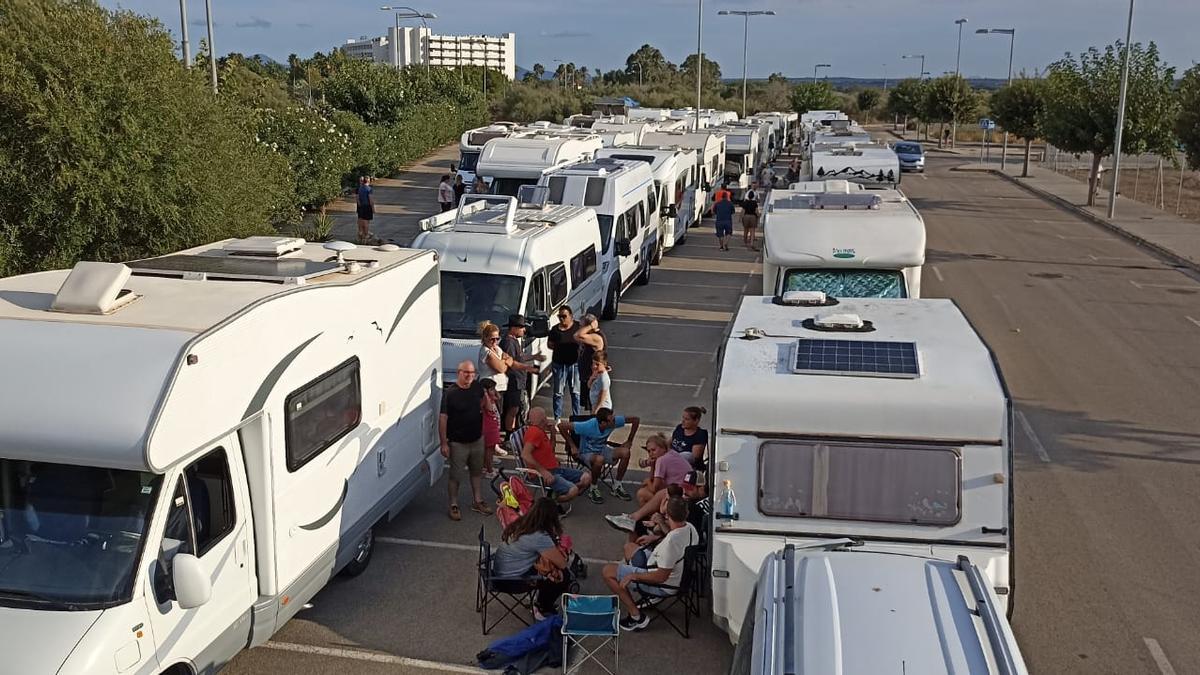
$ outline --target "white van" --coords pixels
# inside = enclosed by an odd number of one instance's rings
[[[669,250],[686,239],[688,229],[697,222],[695,176],[697,172],[694,150],[680,148],[662,148],[650,146],[626,146],[617,148],[608,148],[597,153],[597,158],[608,158],[647,162],[653,175],[659,210],[659,246],[653,263],[657,264],[661,258],[661,253]]]
[[[856,551],[848,539],[810,549],[789,545],[767,557],[760,573],[755,597],[750,601],[729,675],[824,675],[831,673],[917,673],[924,675],[950,675],[954,673],[1024,675],[1028,672],[1014,634],[999,607],[999,600],[977,567],[965,555],[952,562],[923,555]]]
[[[361,248],[342,242],[324,246],[284,237],[254,237],[217,243],[127,264],[83,262],[73,268],[0,279],[0,368],[4,372],[0,427],[0,625],[6,644],[3,671],[13,673],[208,673],[217,671],[241,649],[264,643],[340,571],[358,575],[371,560],[375,529],[440,478],[443,466],[436,429],[441,390],[436,261],[431,253],[395,247]]]
[[[1011,416],[1010,399],[991,352],[952,300],[855,299],[828,306],[789,305],[814,298],[743,297],[722,350],[716,384],[710,484],[716,486],[711,551],[713,618],[736,642],[764,559],[787,544],[803,547],[845,537],[863,542],[860,550],[908,554],[953,562],[964,555],[979,566],[1003,604],[1011,603],[1013,526]],[[728,480],[737,498],[731,510],[725,506],[723,484]]]
[[[469,186],[473,185],[475,178],[475,169],[484,145],[489,141],[498,138],[504,138],[514,135],[517,124],[509,122],[496,122],[487,126],[464,131],[460,139],[460,156],[457,168],[457,174],[462,177],[465,185]]]
[[[617,317],[620,296],[635,283],[642,285],[649,283],[652,263],[659,248],[658,228],[659,214],[668,208],[659,203],[650,166],[644,162],[605,158],[566,166],[545,176],[541,184],[549,190],[547,198],[550,204],[562,204],[595,209],[601,241],[600,270],[606,281],[602,315],[606,321]]]
[[[700,217],[710,209],[718,181],[723,174],[727,148],[724,134],[716,131],[667,131],[657,130],[644,134],[643,145],[663,147],[681,147],[693,149],[697,153],[698,187],[697,211]]]
[[[541,364],[544,373],[535,375],[529,391],[537,392],[551,363],[545,338],[549,319],[563,304],[571,307],[577,317],[586,312],[599,312],[606,290],[598,262],[601,246],[596,214],[592,209],[563,206],[550,206],[505,196],[465,195],[458,209],[419,221],[421,230],[411,246],[436,251],[440,269],[442,358],[445,382],[453,381],[458,362],[477,359],[480,343],[477,327],[485,320],[502,327],[514,313],[533,319],[528,338],[530,351],[548,356]],[[537,191],[530,185],[521,191],[524,200]]]
[[[773,190],[763,208],[763,294],[778,295],[792,291],[819,291],[836,298],[920,298],[921,266],[925,260],[926,231],[923,219],[909,200],[899,190],[862,190],[860,185],[843,181],[824,181],[820,192],[811,193],[795,190]]]
[[[761,145],[762,138],[757,124],[723,125],[714,129],[724,133],[726,141],[726,155],[719,181],[733,193],[735,199],[740,199],[743,192],[755,184],[759,170],[766,162]]]
[[[550,136],[529,133],[523,137],[500,138],[488,141],[483,148],[476,171],[488,185],[490,194],[516,197],[521,186],[537,184],[542,175],[554,169],[573,162],[591,159],[604,144],[599,136],[584,134],[577,136]]]

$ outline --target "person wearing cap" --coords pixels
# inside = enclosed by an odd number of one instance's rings
[[[502,351],[513,359],[509,369],[509,381],[504,398],[505,409],[503,427],[504,431],[510,433],[524,423],[529,413],[530,402],[528,392],[530,374],[539,372],[540,368],[533,364],[544,360],[546,355],[540,354],[529,355],[525,349],[524,340],[527,330],[526,318],[519,314],[512,314],[505,325],[507,330],[501,345]]]
[[[688,520],[703,537],[712,508],[703,473],[693,470],[685,474],[680,485],[668,487],[656,493],[633,514],[605,515],[605,521],[613,528],[629,534],[629,542],[638,543],[643,537],[653,534],[654,517],[673,493],[677,492],[690,504]],[[653,544],[656,539],[645,539],[639,546]]]

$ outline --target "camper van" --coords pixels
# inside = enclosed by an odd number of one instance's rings
[[[953,562],[965,555],[978,566],[1004,607],[1012,602],[1013,482],[1010,400],[993,355],[953,301],[942,299],[834,299],[812,294],[744,297],[720,353],[716,385],[710,484],[715,489],[711,546],[712,602],[715,621],[736,643],[765,558],[789,544],[801,548],[847,537],[861,543],[857,551],[906,554]]]
[[[592,127],[593,132],[601,135],[610,134],[620,134],[619,138],[620,142],[609,143],[606,147],[612,147],[622,145],[637,145],[641,144],[645,134],[654,127],[650,124],[642,121],[634,122],[616,122],[604,120],[595,123]]]
[[[821,143],[813,146],[810,155],[803,164],[802,176],[809,180],[844,179],[874,187],[896,187],[901,181],[899,160],[894,151],[882,145],[870,143],[864,144],[833,144]]]
[[[740,199],[743,192],[755,184],[760,170],[768,161],[766,147],[762,144],[770,137],[761,135],[759,123],[739,123],[735,125],[725,125],[714,129],[726,135],[726,157],[721,181],[733,194],[735,199]]]
[[[462,134],[460,141],[460,155],[457,172],[467,186],[473,185],[475,178],[475,171],[483,146],[490,140],[512,136],[517,125],[509,122],[497,122],[490,125],[466,131]]]
[[[597,158],[607,158],[640,161],[649,164],[653,175],[658,204],[668,208],[660,208],[659,240],[660,244],[657,258],[652,261],[657,265],[662,253],[669,250],[686,239],[688,229],[697,221],[695,176],[697,172],[694,150],[679,148],[662,148],[647,146],[627,146],[605,149],[597,153]]]
[[[602,318],[610,320],[618,314],[620,296],[635,283],[642,285],[649,283],[652,261],[659,254],[659,217],[669,207],[660,203],[650,166],[644,162],[606,158],[566,166],[545,176],[540,184],[548,188],[548,203],[595,208],[600,234],[600,270],[605,279],[605,289]]]
[[[683,147],[695,150],[697,155],[698,181],[698,212],[702,215],[711,209],[713,196],[719,181],[723,174],[727,149],[724,133],[703,130],[699,132],[689,131],[667,131],[657,130],[644,134],[643,145],[663,147]]]
[[[542,175],[558,167],[577,161],[591,159],[603,145],[601,138],[594,135],[583,135],[572,137],[556,137],[531,134],[524,137],[500,138],[489,141],[483,148],[477,167],[477,172],[488,184],[490,194],[516,197],[521,186],[537,184]]]
[[[909,200],[899,190],[862,190],[860,185],[844,181],[827,181],[817,184],[825,189],[810,193],[794,190],[773,190],[764,206],[763,294],[778,295],[792,291],[821,292],[835,298],[920,298],[921,267],[925,259],[926,232],[923,219]]]
[[[420,232],[412,244],[415,248],[436,250],[440,265],[442,362],[444,381],[453,382],[458,362],[477,359],[479,348],[478,326],[485,320],[503,326],[511,315],[518,314],[534,319],[527,346],[531,353],[547,355],[541,366],[548,370],[550,363],[543,324],[564,304],[578,315],[600,309],[606,288],[598,263],[601,248],[598,221],[593,209],[564,206],[549,206],[529,196],[540,192],[532,186],[525,187],[520,198],[485,195],[465,195],[457,209],[419,221]],[[536,391],[545,380],[541,373],[535,375],[529,391]]]
[[[0,626],[7,643],[5,673],[212,673],[240,650],[265,643],[337,573],[360,574],[371,560],[375,530],[441,477],[443,466],[436,429],[441,390],[436,261],[432,253],[395,247],[359,248],[347,243],[313,244],[284,236],[228,240],[129,264],[81,262],[73,268],[0,279],[0,363],[4,403],[0,408]]]
[[[999,599],[981,571],[965,555],[952,562],[925,555],[856,551],[852,540],[837,540],[813,548],[789,545],[767,557],[760,572],[755,596],[751,599],[734,654],[730,675],[825,675],[829,673],[889,673],[898,672],[937,675],[960,673],[1026,675],[1028,671],[1014,635],[1000,608]]]

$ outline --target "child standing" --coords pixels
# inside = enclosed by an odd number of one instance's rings
[[[490,480],[496,476],[496,471],[493,465],[495,455],[501,441],[500,408],[500,394],[497,390],[495,381],[490,378],[484,378],[480,381],[484,394],[482,401],[483,423],[483,436],[485,451],[484,462],[485,472],[484,477]]]

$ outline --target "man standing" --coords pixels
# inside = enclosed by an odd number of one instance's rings
[[[493,511],[482,498],[481,482],[484,460],[483,417],[483,388],[476,380],[476,368],[473,361],[467,360],[458,364],[455,383],[446,389],[443,394],[439,419],[439,431],[441,443],[441,453],[448,463],[449,518],[455,521],[461,520],[461,512],[458,505],[459,484],[464,473],[468,474],[473,498],[472,510],[483,515],[490,515]]]
[[[438,199],[442,212],[449,211],[454,205],[454,188],[450,181],[450,175],[447,174],[442,176],[438,188]]]
[[[577,422],[561,421],[557,428],[565,437],[569,454],[577,455],[582,463],[589,467],[592,477],[592,484],[588,491],[588,497],[594,503],[603,503],[603,498],[598,488],[605,464],[616,464],[614,475],[615,483],[611,494],[627,502],[632,499],[622,485],[631,455],[631,447],[640,425],[640,418],[633,416],[616,416],[611,409],[601,408],[592,419]],[[632,426],[625,442],[615,448],[609,446],[608,440],[613,431],[625,426],[627,422]],[[579,436],[578,447],[572,438],[572,434]]]
[[[523,343],[527,328],[526,320],[523,315],[512,314],[506,324],[507,332],[501,344],[502,351],[512,358],[512,364],[509,368],[508,386],[504,393],[504,431],[511,432],[524,422],[529,411],[529,374],[539,372],[540,368],[532,363],[545,360],[544,354],[531,355],[526,354]]]
[[[569,389],[571,400],[571,415],[579,415],[580,397],[580,376],[577,366],[579,347],[575,340],[575,334],[579,326],[573,317],[573,312],[567,304],[558,309],[559,323],[550,329],[548,340],[548,344],[552,351],[553,396],[552,400],[553,412],[556,422],[563,417],[562,402],[564,391]]]
[[[716,235],[719,242],[719,250],[729,251],[728,242],[733,230],[733,218],[735,210],[735,206],[727,189],[717,193],[718,198],[713,207]]]
[[[357,191],[356,200],[358,240],[359,245],[369,244],[371,239],[370,227],[374,212],[373,190],[370,184],[370,178],[366,176],[361,176]]]

